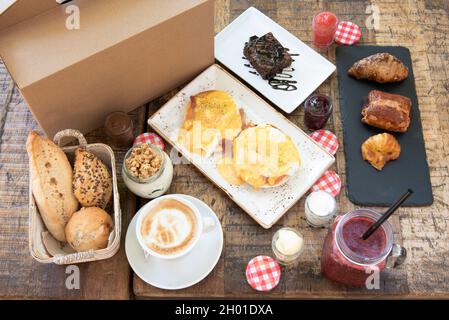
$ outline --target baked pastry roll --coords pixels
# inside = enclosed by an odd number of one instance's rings
[[[348,70],[348,74],[358,79],[364,79],[382,83],[398,82],[404,80],[408,75],[408,68],[396,57],[388,53],[379,53],[367,57],[354,63],[352,67]]]
[[[388,133],[382,133],[370,137],[363,143],[361,147],[362,155],[363,159],[368,161],[373,167],[380,171],[385,165],[389,161],[397,159],[400,155],[401,151],[400,145],[394,136]]]
[[[73,178],[73,191],[75,196],[83,207],[99,207],[103,209],[107,206],[112,196],[112,178],[109,170],[103,162],[92,153],[79,147],[75,152],[75,158]]]
[[[408,98],[400,95],[388,93],[376,90],[372,90],[369,94],[368,99],[368,103],[364,107],[362,111],[362,122],[381,129],[397,132],[406,132],[410,124],[411,100]]]
[[[72,248],[78,252],[103,249],[107,247],[109,236],[114,227],[112,219],[107,212],[100,208],[96,207],[91,207],[87,208],[83,208],[73,214],[66,227],[65,230],[67,241]]]

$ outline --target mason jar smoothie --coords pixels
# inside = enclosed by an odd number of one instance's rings
[[[393,247],[393,232],[390,224],[386,222],[371,235],[367,240],[363,240],[362,236],[374,222],[378,220],[381,215],[374,211],[366,209],[360,209],[338,217],[334,222],[329,231],[324,243],[322,255],[321,266],[322,274],[330,280],[351,286],[364,286],[368,277],[376,270],[380,271],[384,269],[386,265],[386,260],[390,253]]]

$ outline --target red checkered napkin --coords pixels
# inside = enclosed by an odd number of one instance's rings
[[[337,43],[345,45],[351,45],[355,43],[359,40],[361,36],[361,32],[359,26],[349,21],[341,21],[339,24],[335,33],[334,39]]]
[[[318,179],[316,183],[312,186],[311,191],[316,191],[321,190],[325,191],[329,193],[335,197],[340,193],[341,189],[341,180],[339,176],[333,171],[332,170],[328,170],[320,179]]]
[[[280,281],[281,273],[280,267],[278,263],[272,258],[268,256],[258,256],[249,261],[246,270],[246,277],[248,282],[252,288],[258,291],[269,291],[276,287]]]
[[[318,130],[311,133],[310,137],[319,143],[324,149],[330,153],[330,154],[335,155],[339,147],[339,142],[336,136],[333,132],[326,130]]]
[[[135,145],[139,143],[147,143],[149,144],[159,146],[163,151],[165,146],[163,141],[157,134],[153,133],[143,133],[135,138],[133,145]]]

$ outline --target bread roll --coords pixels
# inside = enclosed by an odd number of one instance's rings
[[[41,136],[34,131],[30,131],[27,141],[26,146],[29,157],[30,173],[31,171],[30,182],[33,194],[41,216],[45,225],[50,233],[56,240],[66,242],[65,231],[65,227],[71,216],[78,208],[78,203],[72,191],[72,169],[65,153],[55,144],[50,140]]]
[[[65,229],[67,241],[72,248],[78,252],[102,249],[107,247],[109,235],[113,229],[113,223],[109,214],[102,209],[97,207],[87,207],[75,212],[69,221]]]
[[[92,153],[80,148],[75,151],[75,157],[73,183],[73,189],[75,196],[83,207],[99,207],[104,209],[110,200],[112,195],[112,179],[109,171],[105,164]]]

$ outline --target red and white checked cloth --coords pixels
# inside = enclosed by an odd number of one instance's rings
[[[329,170],[325,172],[325,174],[319,179],[318,179],[316,183],[312,186],[311,191],[316,191],[321,190],[325,191],[329,193],[335,197],[340,193],[341,189],[341,180],[339,176],[333,171]]]
[[[330,153],[330,154],[335,155],[339,147],[339,143],[338,139],[334,133],[330,131],[326,130],[318,130],[311,133],[310,137],[320,144],[324,149]]]
[[[267,291],[271,290],[277,286],[280,280],[281,274],[281,270],[279,264],[272,258],[268,256],[258,256],[249,261],[246,270],[246,277],[249,284],[252,288],[258,291]]]
[[[147,143],[149,144],[159,146],[163,151],[165,146],[163,141],[157,134],[153,133],[143,133],[135,138],[133,144],[134,145],[138,144],[139,143]]]
[[[341,21],[338,26],[336,31],[334,37],[335,42],[345,45],[351,45],[355,43],[359,40],[361,36],[361,32],[359,26],[349,21]]]

